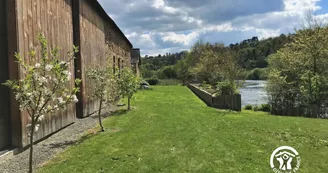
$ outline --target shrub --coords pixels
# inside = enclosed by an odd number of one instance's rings
[[[253,108],[254,107],[250,104],[248,104],[243,108],[246,110],[252,110]]]
[[[154,78],[149,78],[151,79],[146,79],[146,80],[149,84],[150,85],[157,85],[160,81],[158,79]]]
[[[271,105],[269,104],[263,104],[259,106],[258,110],[260,111],[267,112],[271,112]]]
[[[267,68],[256,68],[252,70],[247,73],[246,78],[248,80],[266,80],[267,78],[268,72]]]
[[[163,75],[168,79],[176,78],[177,76],[177,74],[173,66],[167,66],[163,68],[162,71]]]
[[[200,86],[201,88],[205,90],[210,89],[213,87],[209,84],[207,84],[204,80]]]
[[[156,73],[154,74],[157,78],[162,79],[173,79],[177,78],[177,74],[175,70],[174,66],[165,66],[160,69],[154,72]]]
[[[233,95],[239,93],[239,92],[235,83],[233,82],[223,81],[225,82],[220,82],[217,84],[217,88],[216,93],[218,95]]]
[[[164,79],[166,79],[166,77],[163,72],[162,69],[158,69],[160,70],[154,71],[154,75],[150,78]]]
[[[175,79],[163,79],[159,81],[159,85],[168,86],[176,85],[180,85],[183,83],[179,80]]]
[[[259,105],[258,107],[257,105],[253,107],[253,111],[259,111]]]
[[[145,69],[141,68],[141,76],[145,78],[151,78],[151,77],[156,75],[156,71],[150,70]]]

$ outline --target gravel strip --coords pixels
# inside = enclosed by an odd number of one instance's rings
[[[34,146],[34,155],[33,153],[34,159],[34,170],[40,167],[44,163],[51,159],[59,153],[63,152],[66,148],[78,141],[81,137],[85,135],[87,130],[94,128],[98,122],[98,116],[91,116],[83,119],[77,119],[75,123],[69,126],[58,132],[46,139],[35,145]],[[25,150],[25,151],[17,155],[15,155],[9,159],[1,162],[0,165],[0,173],[24,173],[28,172],[28,162],[29,150]],[[114,112],[117,108],[109,110],[105,110],[105,112]],[[111,113],[104,113],[103,118],[108,117]]]

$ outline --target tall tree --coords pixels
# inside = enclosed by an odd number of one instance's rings
[[[287,45],[276,54],[270,57],[269,63],[271,71],[269,77],[269,85],[268,90],[272,98],[273,105],[280,110],[286,110],[285,106],[298,107],[302,106],[309,107],[307,115],[317,117],[326,112],[325,106],[328,106],[328,67],[328,48],[328,35],[326,34],[328,31],[328,27],[324,27],[315,23],[310,23],[309,27],[296,31],[291,43]],[[283,82],[277,83],[278,79]],[[319,112],[312,112],[319,109]]]

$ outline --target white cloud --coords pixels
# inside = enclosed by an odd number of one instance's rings
[[[169,41],[174,43],[178,43],[182,44],[186,46],[187,45],[191,45],[199,36],[200,35],[196,32],[192,32],[188,34],[179,34],[172,32],[167,33],[163,34],[162,40],[165,42]]]
[[[328,24],[328,13],[326,14],[316,15],[314,19],[323,24]]]
[[[253,36],[257,36],[261,39],[281,35],[279,34],[293,32],[295,28],[299,28],[301,23],[311,11],[315,14],[321,9],[328,7],[320,6],[319,3],[328,0],[249,0],[245,1],[237,0],[142,0],[99,0],[118,24],[135,47],[140,47],[143,54],[156,55],[160,53],[173,52],[189,49],[192,44],[199,38],[205,38],[205,41],[221,41],[227,44],[234,43]],[[328,25],[328,14],[316,14],[314,18]]]
[[[152,33],[142,34],[137,34],[136,32],[132,32],[134,33],[128,34],[126,36],[134,45],[138,45],[138,47],[140,47],[142,46],[143,48],[152,49],[156,47],[157,45],[153,39],[152,36],[153,35]]]
[[[153,7],[157,9],[161,9],[164,12],[170,14],[175,14],[180,10],[178,9],[173,7],[167,6],[165,4],[164,0],[154,0],[154,2],[152,6]]]
[[[316,4],[322,0],[284,0],[285,10],[287,12],[294,12],[303,13],[305,11],[315,11],[321,9],[321,7]]]
[[[143,55],[156,56],[160,54],[163,55],[169,52],[180,52],[188,49],[186,48],[182,48],[179,46],[175,46],[177,47],[173,47],[161,49],[154,49],[146,50],[142,50],[142,53]]]
[[[195,22],[200,25],[201,23],[202,25],[202,21],[200,20],[195,19],[197,18],[190,17],[185,14],[185,15],[181,17],[182,20],[186,22],[191,23]]]
[[[280,29],[272,30],[274,29],[255,29],[256,33],[258,33],[259,40],[260,39],[268,38],[278,36],[281,34]]]
[[[135,37],[137,37],[139,35],[135,32],[133,32],[129,34],[126,34],[126,37],[129,39]]]
[[[178,11],[179,10],[172,7],[165,7],[164,10],[164,12],[172,14],[176,14]]]
[[[152,6],[153,7],[157,9],[165,6],[164,0],[155,0]]]
[[[206,33],[207,32],[211,31],[222,32],[230,32],[238,29],[236,28],[234,28],[231,23],[232,22],[226,22],[228,23],[224,23],[219,25],[209,25],[209,26],[204,28],[204,29],[201,30]]]
[[[139,40],[141,44],[145,45],[146,46],[151,48],[152,47],[156,47],[156,44],[153,40],[150,34],[141,34],[140,36],[140,40]]]

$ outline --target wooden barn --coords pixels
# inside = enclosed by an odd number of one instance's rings
[[[92,84],[86,79],[85,72],[86,68],[102,64],[104,65],[109,61],[115,66],[119,68],[130,67],[130,56],[132,45],[115,23],[96,0],[1,0],[0,5],[0,84],[9,79],[19,79],[22,75],[21,70],[15,60],[14,53],[18,52],[25,58],[24,61],[29,62],[27,54],[29,50],[37,45],[36,35],[42,33],[46,36],[50,47],[59,46],[60,50],[61,59],[64,60],[68,58],[66,53],[72,50],[73,45],[78,46],[80,50],[74,63],[70,67],[71,72],[78,78],[82,78],[81,90],[82,92],[78,95],[79,103],[70,105],[67,110],[45,119],[36,135],[36,140],[41,140],[46,137],[71,124],[78,118],[87,116],[95,112],[95,103],[88,98],[89,86]],[[22,148],[29,145],[26,126],[28,123],[28,117],[27,113],[19,111],[18,105],[10,91],[5,86],[0,86],[0,151],[7,148]],[[72,81],[71,86],[75,85]]]

